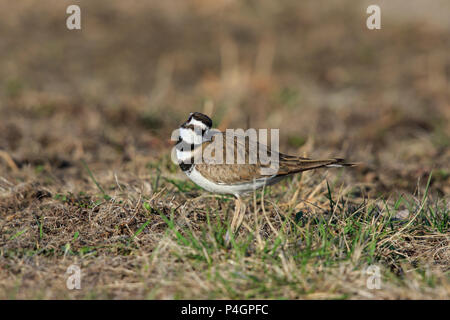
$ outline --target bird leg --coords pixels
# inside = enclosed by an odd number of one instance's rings
[[[239,199],[240,204],[240,208],[239,217],[237,220],[236,227],[235,225],[235,230],[238,231],[241,225],[245,215],[246,211],[246,206],[244,202]]]
[[[239,219],[241,208],[241,201],[239,197],[236,197],[235,202],[235,209],[230,227],[225,236],[225,237],[226,244],[228,244],[230,240],[230,234],[234,234],[235,228],[237,223]],[[237,224],[240,225],[240,224],[241,223]]]
[[[232,220],[230,227],[231,232],[234,232],[235,227],[239,217],[240,213],[241,206],[240,203],[240,198],[237,197],[235,200],[235,209]]]

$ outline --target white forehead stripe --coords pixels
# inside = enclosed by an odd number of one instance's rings
[[[204,129],[208,128],[207,127],[204,123],[200,121],[193,118],[189,121],[188,125],[189,124],[196,126],[199,126]]]

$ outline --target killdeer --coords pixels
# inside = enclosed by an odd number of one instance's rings
[[[231,136],[212,128],[212,120],[207,116],[198,112],[190,113],[188,120],[181,125],[176,146],[176,156],[180,167],[193,182],[210,192],[222,194],[233,194],[236,198],[236,205],[229,231],[233,232],[239,228],[245,214],[245,206],[241,200],[241,195],[278,182],[284,178],[303,171],[320,168],[341,167],[356,165],[339,158],[316,160],[280,153],[248,137]],[[261,154],[266,154],[267,158],[274,159],[273,163],[268,163],[267,159],[263,159],[260,153],[258,157],[253,157],[257,161],[249,162],[255,150],[266,150]],[[277,168],[275,172],[270,173],[269,166]],[[246,161],[237,162],[239,156]],[[232,155],[231,161],[226,157]],[[227,242],[229,239],[229,233],[227,233]]]

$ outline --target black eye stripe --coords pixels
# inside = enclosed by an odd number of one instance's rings
[[[183,123],[182,128],[187,129],[195,130],[195,129],[194,125],[190,124],[184,124]]]
[[[200,131],[199,126],[195,126],[191,124],[187,125],[188,124],[183,124],[181,127],[184,129],[188,129],[192,130],[196,133],[200,133]],[[201,134],[204,135],[207,129],[203,128],[201,130]]]

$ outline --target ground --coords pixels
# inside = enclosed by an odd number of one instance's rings
[[[81,1],[82,30],[68,31],[65,24],[67,2],[55,1],[0,1],[0,239],[0,299],[119,299],[448,299],[450,295],[450,236],[449,232],[450,190],[450,31],[448,2],[380,1],[382,30],[366,29],[366,1],[182,1]],[[318,170],[298,175],[245,198],[248,210],[243,225],[228,247],[223,241],[234,207],[233,197],[210,194],[193,185],[171,160],[171,133],[194,111],[208,113],[218,128],[280,128],[281,151],[314,158],[343,157],[362,164],[354,168]],[[66,285],[69,265],[81,268],[81,290],[69,290]],[[378,271],[381,288],[373,286]]]

